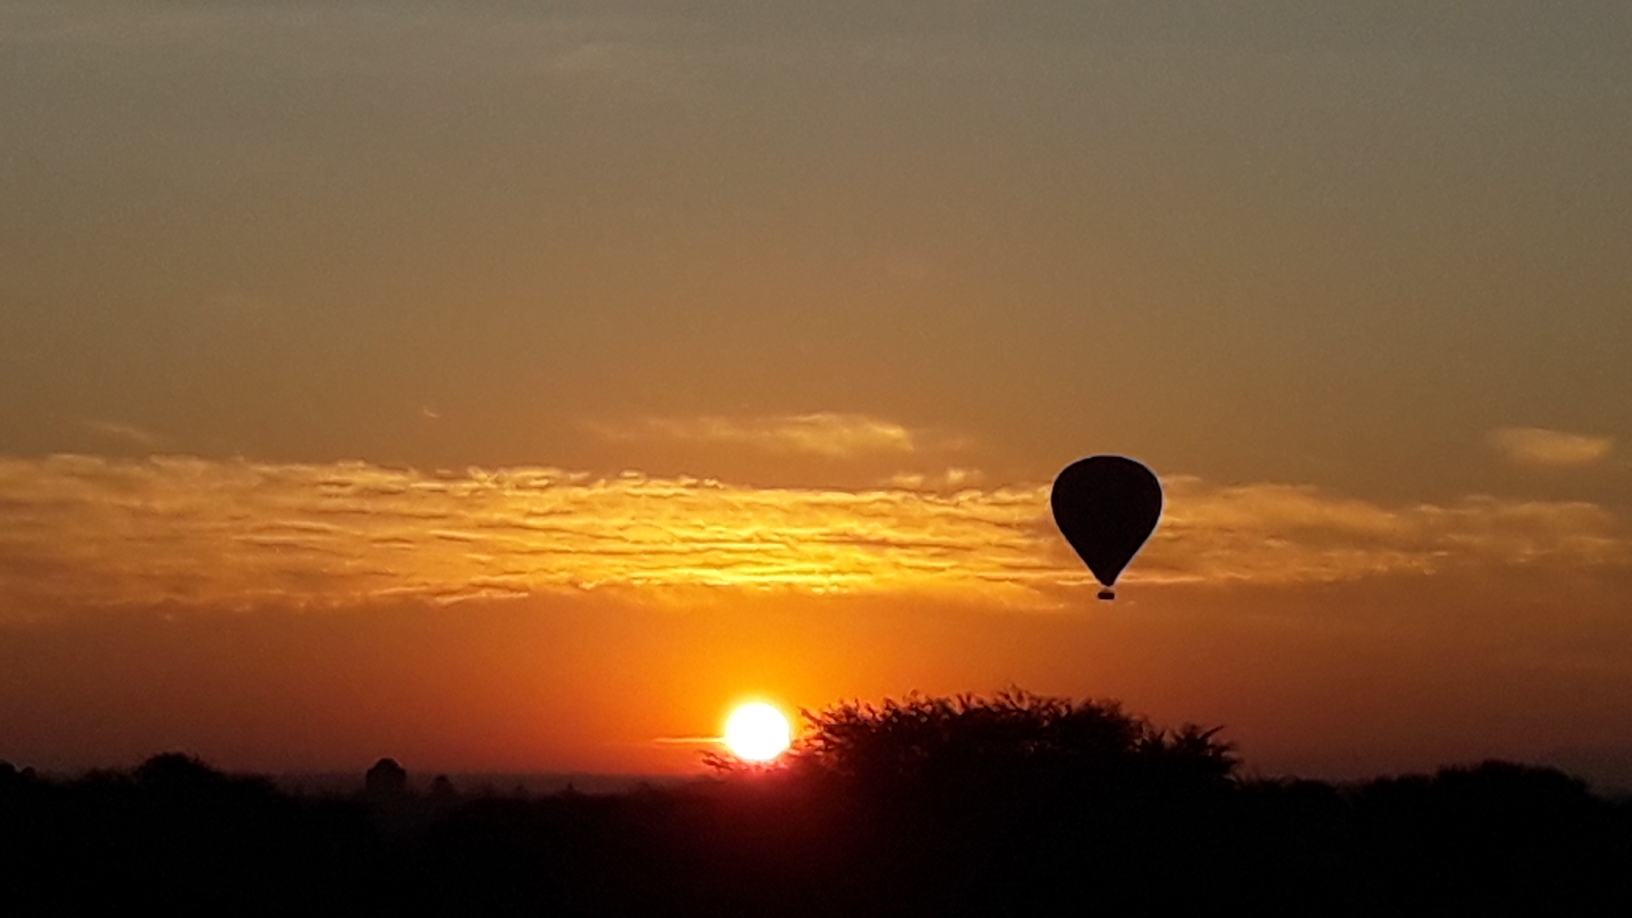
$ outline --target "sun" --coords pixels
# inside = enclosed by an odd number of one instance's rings
[[[773,760],[789,747],[791,740],[791,727],[786,717],[774,706],[760,701],[739,706],[731,714],[725,724],[723,742],[738,758],[752,762],[767,762]]]

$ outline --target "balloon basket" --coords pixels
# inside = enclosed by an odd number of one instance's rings
[[[1110,589],[1104,589],[1098,592],[1097,597],[1100,600],[1107,601],[1114,600],[1116,596],[1115,592]]]

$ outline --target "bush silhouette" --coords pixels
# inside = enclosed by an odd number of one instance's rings
[[[888,698],[878,706],[857,702],[842,703],[818,713],[801,712],[807,728],[776,767],[791,775],[884,787],[916,786],[943,789],[948,785],[985,786],[1021,779],[1048,783],[1140,780],[1195,785],[1219,785],[1230,781],[1237,764],[1230,745],[1215,738],[1218,730],[1187,725],[1176,731],[1160,730],[1143,718],[1125,713],[1117,702],[1056,698],[1010,689],[989,698],[967,694],[944,699],[911,694],[899,701]],[[712,755],[709,764],[728,773],[749,767],[731,757]]]
[[[223,788],[231,780],[226,774],[215,769],[195,756],[177,752],[157,754],[146,760],[135,769],[132,776],[138,786],[147,789],[163,791],[200,793]]]
[[[407,771],[392,758],[381,758],[365,774],[365,792],[370,797],[384,799],[394,799],[406,796],[408,778]]]

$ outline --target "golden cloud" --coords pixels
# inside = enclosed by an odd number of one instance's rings
[[[1538,428],[1503,428],[1492,432],[1488,439],[1489,444],[1510,461],[1521,465],[1542,466],[1575,466],[1591,464],[1606,458],[1613,448],[1613,439],[1609,437],[1577,434]]]
[[[936,491],[961,490],[978,486],[984,481],[985,474],[977,469],[958,467],[950,467],[937,474],[930,474],[911,472],[901,472],[887,478],[884,483],[887,487],[911,490],[932,490]]]
[[[1150,580],[1275,583],[1348,581],[1374,575],[1428,573],[1459,566],[1547,564],[1590,566],[1632,565],[1632,543],[1611,514],[1593,503],[1560,501],[1522,501],[1472,495],[1447,506],[1428,504],[1392,508],[1306,486],[1267,484],[1220,487],[1193,477],[1172,476],[1165,480],[1168,502],[1161,526],[1140,559],[1140,575]]]
[[[899,487],[864,490],[755,488],[693,478],[601,477],[538,466],[428,473],[361,463],[283,464],[176,457],[129,461],[82,456],[0,460],[0,601],[12,608],[160,602],[241,608],[268,601],[330,607],[394,595],[440,601],[600,588],[634,589],[659,594],[674,588],[779,589],[810,593],[945,592],[1012,605],[1046,606],[1089,579],[1051,525],[1045,484],[938,492]],[[1160,529],[1127,578],[1131,582],[1291,583],[1336,581],[1472,565],[1632,566],[1632,543],[1610,514],[1593,504],[1468,498],[1452,505],[1390,508],[1305,487],[1271,484],[1223,487],[1176,475],[1167,480],[1168,506]]]
[[[656,439],[745,446],[772,452],[794,452],[839,459],[878,453],[912,453],[917,447],[914,434],[902,425],[860,414],[822,413],[745,419],[713,416],[680,419],[648,418],[627,426],[596,424],[591,428],[608,438],[625,440]]]

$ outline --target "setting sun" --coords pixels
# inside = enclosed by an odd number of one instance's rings
[[[789,747],[791,739],[791,729],[787,718],[774,706],[761,702],[754,702],[737,707],[726,721],[723,741],[733,754],[746,761],[763,762],[773,760]]]

